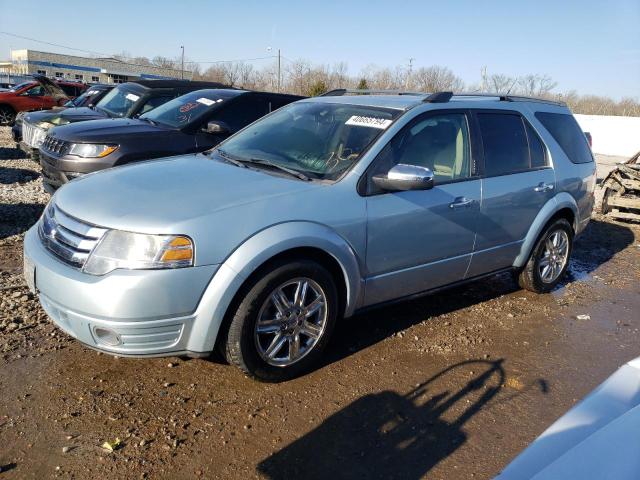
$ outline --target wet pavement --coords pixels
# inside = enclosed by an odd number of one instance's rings
[[[452,479],[491,478],[550,424],[621,365],[640,353],[640,227],[595,219],[576,242],[571,269],[564,284],[550,295],[538,295],[519,289],[509,275],[497,276],[406,303],[370,311],[338,325],[322,366],[305,376],[279,385],[254,382],[217,359],[118,359],[85,348],[55,329],[22,285],[20,270],[22,222],[36,221],[38,198],[33,197],[34,213],[14,219],[13,231],[0,235],[0,467],[0,478],[229,478],[233,479],[352,478]],[[103,442],[122,441],[113,453],[101,448]],[[20,168],[37,172],[37,167],[20,164]],[[23,179],[23,187],[37,181]]]

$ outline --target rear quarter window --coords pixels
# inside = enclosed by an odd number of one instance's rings
[[[535,116],[542,124],[560,146],[571,162],[577,164],[593,162],[593,157],[584,134],[573,116],[569,114],[563,114],[544,112],[536,112]]]

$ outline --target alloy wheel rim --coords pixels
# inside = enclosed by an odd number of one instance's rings
[[[258,353],[263,360],[270,365],[281,367],[286,367],[296,363],[312,351],[324,333],[327,322],[327,305],[326,294],[317,282],[309,278],[301,277],[287,281],[273,290],[264,302],[259,312],[254,331],[254,338]]]
[[[569,240],[567,233],[562,230],[557,230],[550,234],[545,242],[545,248],[541,259],[538,266],[540,277],[544,283],[552,283],[559,277],[565,266],[568,260]]]

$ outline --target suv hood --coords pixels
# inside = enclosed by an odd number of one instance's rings
[[[264,207],[266,199],[306,192],[312,189],[322,188],[323,184],[284,177],[220,162],[202,154],[192,154],[145,162],[106,170],[79,178],[62,187],[54,196],[55,204],[65,212],[83,221],[104,227],[144,233],[179,233],[192,235],[203,227],[221,229],[225,225],[215,225],[216,219],[194,222],[193,219],[218,215],[222,211],[239,209],[232,214],[244,216],[250,209],[240,207],[260,202]]]
[[[54,82],[48,78],[44,76],[40,75],[33,75],[34,80],[44,87],[44,88],[49,94],[55,98],[69,98],[65,92]]]
[[[108,118],[107,114],[99,110],[86,107],[71,107],[57,112],[52,112],[52,117],[50,118],[58,117],[70,123],[80,122],[90,120],[103,119]]]
[[[88,122],[70,124],[61,126],[52,131],[51,135],[56,138],[71,142],[90,143],[119,143],[119,141],[132,136],[141,135],[149,135],[158,134],[165,135],[180,131],[153,125],[148,122],[136,119],[125,119],[107,119],[95,120]]]

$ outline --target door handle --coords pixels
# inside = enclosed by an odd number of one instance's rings
[[[546,192],[551,191],[554,189],[554,185],[550,183],[549,184],[542,182],[540,182],[534,189],[535,192]]]
[[[465,198],[466,197],[457,197],[453,202],[449,204],[449,207],[453,209],[463,208],[471,206],[474,202],[474,200]]]

